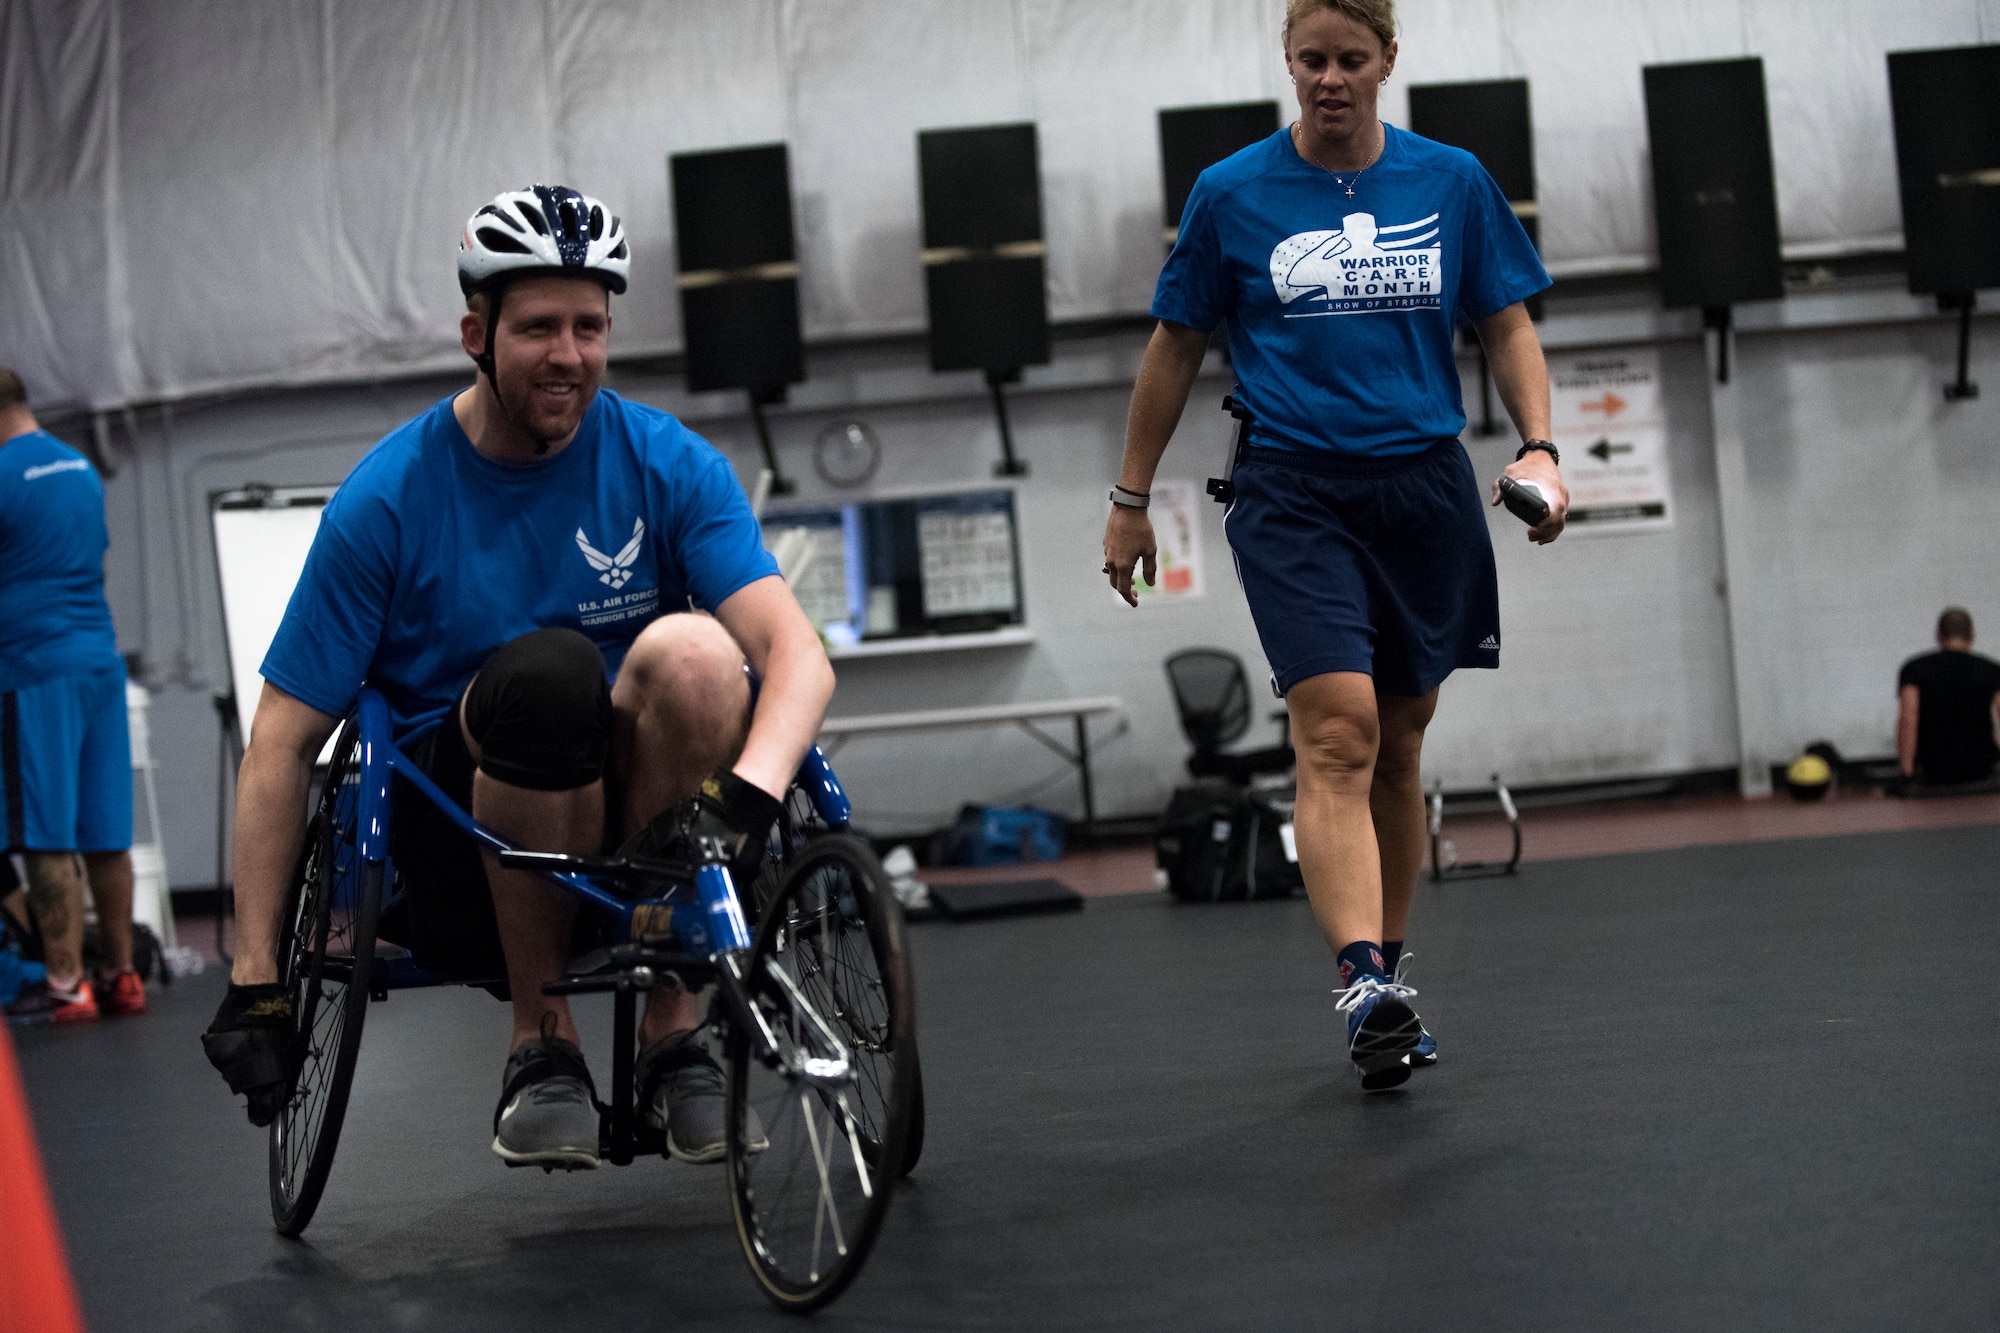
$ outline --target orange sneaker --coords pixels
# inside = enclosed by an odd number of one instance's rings
[[[55,988],[44,979],[23,988],[16,998],[5,1010],[10,1024],[67,1024],[94,1021],[101,1016],[89,981],[79,980],[73,989]]]
[[[107,1017],[126,1017],[142,1015],[147,1010],[146,991],[143,980],[135,970],[128,969],[113,976],[100,974],[96,981],[97,1003],[100,1013]]]

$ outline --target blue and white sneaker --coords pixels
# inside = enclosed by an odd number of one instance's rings
[[[1427,1068],[1437,1063],[1437,1046],[1434,1036],[1426,1030],[1422,1030],[1417,1045],[1410,1054],[1409,1059],[1412,1068]]]
[[[1347,1015],[1350,1057],[1361,1075],[1363,1092],[1383,1091],[1403,1084],[1411,1075],[1411,1060],[1423,1030],[1418,1017],[1407,1001],[1418,993],[1408,985],[1364,974],[1343,990],[1337,992],[1337,1009]]]
[[[1419,1027],[1420,1035],[1417,1045],[1408,1057],[1412,1069],[1433,1066],[1437,1060],[1437,1044],[1433,1035],[1421,1027],[1421,1021]],[[1400,954],[1396,965],[1393,983],[1403,985],[1413,953],[1406,950]]]

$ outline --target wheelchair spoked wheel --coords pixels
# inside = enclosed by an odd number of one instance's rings
[[[269,1174],[273,1218],[282,1235],[298,1236],[310,1222],[320,1200],[338,1144],[369,999],[368,981],[382,888],[383,864],[363,862],[356,840],[356,808],[359,792],[355,725],[350,721],[343,729],[307,831],[305,847],[280,921],[279,959],[281,980],[291,993],[296,1025],[289,1096],[270,1130]]]
[[[832,832],[817,816],[806,799],[795,790],[792,804],[788,809],[783,842],[787,850],[783,860],[770,862],[754,884],[745,907],[753,913],[752,926],[761,921],[785,876],[806,849],[828,838],[838,838],[879,882],[886,884],[887,877],[868,842],[852,834]],[[901,1048],[911,1067],[914,1089],[911,1114],[899,1175],[907,1177],[919,1162],[925,1139],[924,1089],[918,1052],[913,1041]],[[838,875],[848,872],[828,866],[825,873]],[[896,907],[896,916],[901,917],[900,906]]]
[[[813,1309],[834,1298],[857,1274],[881,1226],[895,1182],[906,1170],[919,1111],[913,987],[901,913],[869,848],[850,836],[835,834],[813,839],[791,858],[767,905],[744,969],[748,996],[785,1051],[819,1059],[833,1050],[810,1020],[816,1014],[850,1051],[850,1069],[843,1078],[808,1078],[765,1064],[749,1031],[731,1025],[728,1162],[734,1214],[747,1259],[767,1295],[782,1308]],[[751,1110],[769,1146],[745,1142]],[[803,997],[812,1014],[802,1013],[794,996]]]
[[[889,1061],[908,1064],[912,1089],[908,1122],[897,1176],[907,1176],[917,1164],[923,1148],[925,1128],[924,1092],[919,1052],[913,1036],[900,1041],[892,1051],[885,1048],[885,1032],[872,996],[849,997],[838,961],[817,947],[817,938],[809,932],[800,940],[801,964],[816,975],[824,974],[838,1004],[826,1015],[863,1062],[860,1103],[857,1109],[864,1149],[878,1153],[881,1140],[879,1128],[892,1079]],[[892,913],[901,926],[903,914],[887,887],[887,877],[868,842],[854,835],[821,833],[805,846],[836,838],[844,853],[817,862],[823,896],[836,898],[853,891],[850,882],[869,875],[887,891]]]

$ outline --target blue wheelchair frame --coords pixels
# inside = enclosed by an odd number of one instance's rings
[[[737,1232],[757,1281],[780,1308],[804,1311],[827,1303],[853,1279],[879,1232],[892,1185],[914,1166],[923,1138],[922,1083],[915,1042],[912,984],[895,900],[865,844],[849,836],[821,836],[849,825],[850,804],[820,750],[809,750],[782,807],[768,901],[761,899],[755,939],[718,840],[703,837],[651,859],[522,851],[480,824],[395,745],[384,697],[364,688],[336,746],[334,766],[322,783],[281,928],[281,974],[295,996],[292,1076],[270,1134],[273,1217],[282,1235],[300,1235],[317,1208],[336,1150],[368,1006],[394,989],[497,982],[425,972],[408,954],[377,956],[380,911],[397,891],[390,848],[395,782],[405,781],[502,865],[535,872],[579,899],[611,927],[612,944],[592,950],[542,989],[546,995],[609,993],[613,1001],[612,1092],[600,1109],[598,1158],[619,1165],[669,1148],[662,1127],[639,1113],[635,1074],[639,997],[662,984],[717,985],[709,1018],[725,1040],[730,1112],[726,1151]],[[780,1119],[794,1126],[789,1150],[778,1148]],[[873,953],[856,967],[841,941]]]
[[[638,994],[672,971],[693,982],[713,975],[730,1019],[741,1022],[767,1060],[777,1058],[777,1039],[749,1001],[737,957],[752,946],[751,931],[720,847],[707,846],[690,876],[685,867],[520,850],[475,820],[394,744],[386,700],[376,691],[364,688],[357,699],[355,842],[359,862],[380,866],[384,909],[396,902],[390,853],[393,782],[405,780],[481,847],[496,854],[503,865],[539,873],[612,921],[615,936],[602,968],[566,975],[544,987],[545,994],[614,993],[613,1089],[603,1156],[621,1166],[649,1148],[630,1096]],[[816,814],[832,830],[848,826],[851,805],[818,745],[807,752],[793,785],[806,793]],[[409,956],[373,959],[366,982],[373,998],[384,999],[388,991],[490,981],[446,977],[420,968]],[[663,895],[635,897],[614,892],[605,881],[672,885]],[[367,877],[349,873],[335,886],[334,905],[354,909],[352,896]],[[810,1019],[846,1065],[846,1047],[815,1014]]]
[[[700,914],[671,911],[672,942],[691,956],[749,948],[752,938],[727,866],[714,858],[696,868],[692,885],[679,885],[662,898],[636,899],[609,891],[593,878],[593,862],[611,867],[600,859],[520,850],[475,820],[393,743],[386,699],[373,689],[362,689],[357,702],[359,791],[357,813],[357,846],[362,861],[384,863],[384,891],[394,882],[390,869],[391,808],[394,778],[408,782],[459,829],[511,867],[535,870],[614,920],[616,943],[631,944],[635,916],[638,912],[699,904]],[[831,829],[847,827],[852,806],[818,745],[808,750],[794,784],[808,795],[819,818]],[[409,958],[377,960],[371,980],[378,989],[404,989],[462,983],[418,968]],[[385,910],[397,900],[388,897],[382,905]]]

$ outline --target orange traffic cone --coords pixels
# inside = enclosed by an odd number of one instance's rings
[[[84,1328],[59,1229],[45,1180],[10,1035],[5,1025],[0,1023],[0,1333],[83,1333]]]

